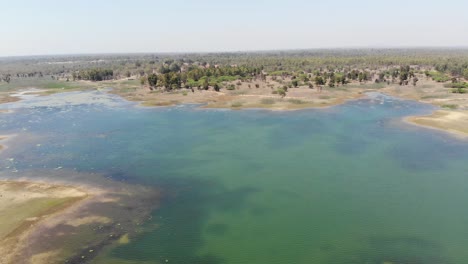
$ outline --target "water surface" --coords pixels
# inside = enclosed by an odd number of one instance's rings
[[[9,149],[0,155],[0,167],[13,175],[35,168],[64,169],[100,173],[117,180],[163,187],[167,193],[162,208],[153,212],[153,217],[147,225],[157,223],[160,228],[142,233],[128,244],[119,246],[106,253],[105,259],[125,263],[182,263],[227,264],[254,263],[258,264],[293,263],[468,263],[468,162],[468,145],[443,133],[402,124],[401,118],[408,115],[429,113],[433,107],[376,94],[332,108],[279,112],[260,110],[245,110],[239,111],[203,109],[191,105],[163,108],[143,108],[101,92],[88,92],[56,95],[41,99],[33,98],[18,103],[4,104],[2,108],[16,109],[10,114],[1,114],[0,134],[18,134]],[[84,100],[70,100],[77,96]]]

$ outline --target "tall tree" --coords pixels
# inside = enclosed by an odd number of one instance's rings
[[[322,76],[316,76],[315,79],[315,84],[319,86],[320,85],[324,85],[325,83],[325,81]]]
[[[148,81],[148,85],[150,85],[152,87],[156,87],[158,82],[158,77],[157,75],[153,73],[154,74],[150,74],[147,79]]]

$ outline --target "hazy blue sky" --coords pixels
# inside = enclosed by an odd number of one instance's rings
[[[0,0],[0,56],[41,54],[139,52],[227,51],[341,47],[388,47],[411,46],[468,46],[468,0],[394,0],[388,1],[372,0],[326,0],[322,1],[290,0],[281,1],[245,0],[198,0],[194,1],[170,0],[163,1],[155,0],[74,0]]]

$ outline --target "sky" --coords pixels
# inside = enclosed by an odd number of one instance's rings
[[[0,0],[0,56],[100,53],[185,52],[248,51],[268,50],[330,48],[410,47],[468,47],[468,0],[394,0],[390,1],[376,0],[283,0],[234,0],[230,1],[218,0],[126,0]]]

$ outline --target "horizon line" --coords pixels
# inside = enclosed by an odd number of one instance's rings
[[[11,58],[43,57],[81,56],[98,56],[102,55],[106,56],[119,55],[181,55],[204,54],[224,54],[247,53],[266,53],[283,52],[306,51],[317,51],[324,50],[322,51],[339,50],[411,50],[460,50],[468,50],[468,45],[462,45],[458,46],[386,46],[368,46],[330,47],[308,48],[275,49],[253,50],[247,50],[205,51],[162,51],[158,52],[154,51],[132,52],[120,51],[122,52],[102,52],[64,53],[42,54],[31,54],[9,55],[0,55],[0,59]]]

